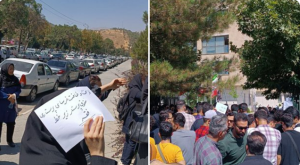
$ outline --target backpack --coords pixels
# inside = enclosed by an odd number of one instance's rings
[[[133,101],[130,105],[129,102],[129,93],[130,92],[126,93],[123,97],[119,99],[117,106],[117,110],[119,114],[119,116],[118,114],[119,120],[125,120],[129,112],[134,109],[136,105],[136,101]]]

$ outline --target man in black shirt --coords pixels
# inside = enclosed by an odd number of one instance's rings
[[[281,164],[279,165],[298,165],[299,163],[298,155],[297,154],[296,150],[298,150],[299,152],[300,146],[300,140],[299,142],[300,137],[300,133],[294,130],[293,129],[293,116],[289,113],[284,113],[281,119],[282,123],[282,128],[283,126],[284,133],[281,134],[282,140],[281,138],[281,143],[279,146],[277,154],[277,162]],[[296,145],[296,147],[293,143],[293,139]]]

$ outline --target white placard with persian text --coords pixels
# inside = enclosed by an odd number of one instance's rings
[[[66,91],[52,99],[34,111],[52,135],[64,150],[66,153],[77,144],[84,138],[83,131],[83,127],[85,122],[90,118],[94,118],[97,116],[103,116],[104,121],[114,121],[115,119],[100,100],[89,88],[85,87],[74,87]]]
[[[217,103],[216,106],[216,110],[221,113],[224,114],[225,114],[227,110],[227,106],[223,104],[219,103]]]

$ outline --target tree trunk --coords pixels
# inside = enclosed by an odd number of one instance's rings
[[[18,53],[20,53],[20,46],[22,39],[21,41],[22,35],[23,30],[21,28],[20,33],[18,47]]]

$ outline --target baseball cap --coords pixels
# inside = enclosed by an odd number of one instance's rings
[[[216,111],[212,110],[207,110],[209,111],[205,112],[204,118],[209,119],[213,118],[212,117],[217,115]]]

